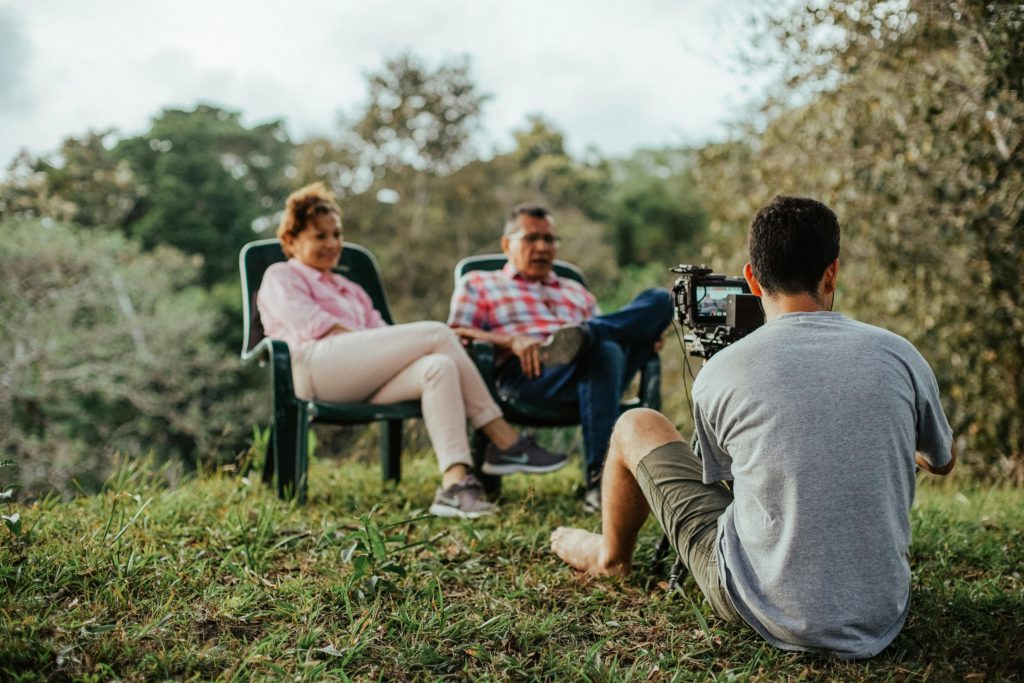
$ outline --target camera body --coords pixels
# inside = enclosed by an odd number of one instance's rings
[[[764,324],[764,315],[758,298],[752,294],[744,278],[727,276],[714,273],[707,266],[680,265],[670,269],[679,275],[672,289],[675,317],[691,331],[684,339],[687,350],[691,355],[708,359],[722,349],[740,339]]]

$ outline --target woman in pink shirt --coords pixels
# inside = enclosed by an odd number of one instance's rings
[[[291,353],[293,378],[297,396],[304,399],[382,403],[421,399],[424,420],[442,472],[442,482],[430,510],[434,515],[473,518],[494,512],[494,505],[485,500],[482,486],[471,472],[472,463],[466,431],[466,417],[490,439],[482,469],[489,474],[506,474],[517,471],[534,473],[554,471],[565,465],[566,456],[542,449],[527,433],[519,434],[505,419],[457,337],[444,323],[429,321],[387,326],[362,287],[331,270],[338,264],[343,246],[340,208],[322,183],[315,183],[290,194],[277,234],[288,261],[268,267],[256,299],[266,336],[287,341]]]

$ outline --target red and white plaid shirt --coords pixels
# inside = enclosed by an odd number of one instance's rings
[[[544,340],[556,330],[566,325],[582,322],[599,314],[595,297],[581,284],[568,278],[560,278],[552,273],[543,281],[531,281],[513,267],[509,262],[499,271],[471,271],[460,279],[453,294],[448,322],[452,327],[472,327],[507,335],[525,335]]]

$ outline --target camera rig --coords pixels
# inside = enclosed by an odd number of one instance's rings
[[[764,323],[764,315],[758,298],[750,293],[749,287],[743,278],[715,274],[709,267],[680,264],[670,270],[679,275],[672,288],[675,317],[691,331],[684,336],[685,347],[690,355],[708,359],[719,351],[750,333]]]

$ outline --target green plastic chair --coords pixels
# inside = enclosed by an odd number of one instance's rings
[[[482,342],[474,342],[470,347],[470,354],[507,420],[516,424],[534,427],[563,427],[580,425],[578,404],[552,401],[527,402],[499,392],[495,382],[495,353],[493,345]],[[621,411],[639,407],[644,407],[661,410],[661,373],[660,358],[655,354],[641,367],[638,395],[620,403]],[[475,270],[492,271],[502,269],[507,261],[505,254],[488,254],[469,257],[462,260],[455,266],[454,279],[456,285],[465,274]],[[486,489],[492,493],[500,490],[500,476],[483,475],[481,468],[487,439],[478,429],[474,434],[472,448],[474,465]],[[557,259],[554,264],[555,275],[574,280],[586,287],[587,283],[584,275],[576,265]]]
[[[258,362],[262,366],[270,361],[273,411],[270,443],[263,470],[263,480],[270,484],[276,474],[278,495],[283,498],[297,497],[300,503],[306,500],[308,461],[308,432],[314,422],[344,425],[379,422],[381,427],[381,458],[383,479],[400,481],[400,462],[403,420],[422,416],[419,400],[382,405],[352,402],[303,401],[295,396],[291,371],[290,353],[286,341],[266,338],[256,303],[256,297],[265,272],[270,265],[287,260],[277,238],[253,241],[244,246],[239,256],[244,324],[241,357],[244,363]],[[393,325],[376,260],[366,248],[346,241],[336,271],[363,287],[386,322]]]

